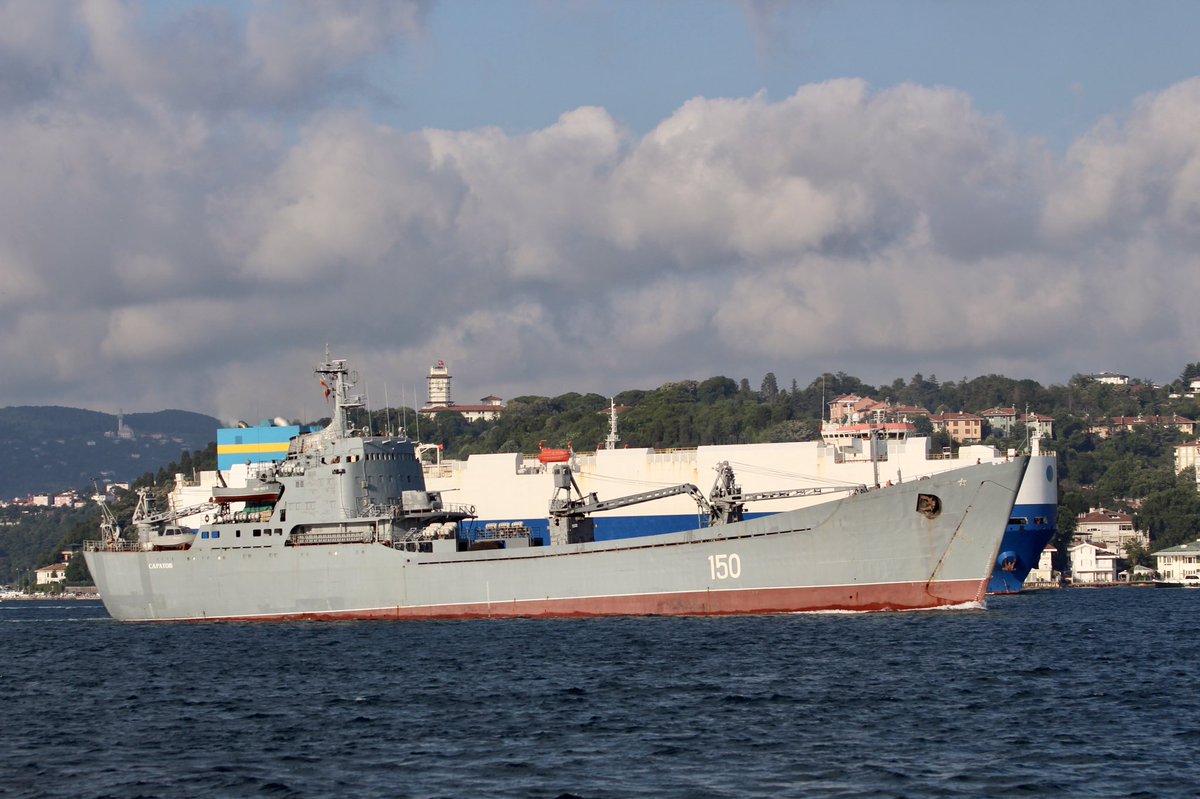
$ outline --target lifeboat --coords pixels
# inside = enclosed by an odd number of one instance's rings
[[[571,455],[570,442],[567,449],[545,448],[544,441],[540,441],[538,459],[540,463],[544,464],[565,462],[569,461]]]
[[[255,504],[271,504],[278,500],[282,492],[282,487],[279,483],[254,481],[245,486],[239,487],[213,487],[212,502],[226,504],[234,502],[245,502]]]
[[[148,525],[143,535],[138,536],[142,542],[142,549],[149,551],[185,550],[190,548],[196,536],[195,531],[189,528],[171,524],[165,525]]]

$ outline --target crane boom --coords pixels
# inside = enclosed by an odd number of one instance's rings
[[[134,524],[151,526],[171,522],[181,518],[204,512],[218,506],[212,503],[202,503],[175,510],[156,510],[154,496],[146,489],[139,489],[139,500],[134,512],[132,520]]]
[[[707,499],[694,484],[680,484],[677,485],[607,500],[599,500],[594,493],[574,499],[553,499],[549,512],[555,516],[580,515],[612,510],[681,494],[690,494],[704,513],[709,511]]]

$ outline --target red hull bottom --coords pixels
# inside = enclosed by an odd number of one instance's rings
[[[221,617],[207,620],[238,621],[477,619],[504,618],[556,618],[637,615],[736,615],[831,611],[891,611],[931,609],[983,601],[987,579],[972,581],[876,585],[691,592],[662,594],[517,601],[427,606],[392,607],[336,611]]]

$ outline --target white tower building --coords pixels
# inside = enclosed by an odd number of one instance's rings
[[[428,384],[428,395],[427,408],[439,408],[448,407],[454,404],[451,399],[451,378],[448,368],[443,360],[439,360],[431,369],[427,378]]]

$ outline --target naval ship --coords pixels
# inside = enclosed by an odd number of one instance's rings
[[[690,482],[607,500],[581,490],[569,463],[554,464],[544,533],[520,524],[498,525],[472,537],[467,531],[475,510],[428,490],[414,443],[402,435],[381,436],[351,424],[349,412],[362,407],[345,360],[327,359],[314,370],[332,396],[334,408],[328,427],[294,436],[283,459],[258,465],[245,486],[215,488],[203,506],[159,510],[144,501],[126,531],[106,512],[99,540],[85,542],[85,559],[110,615],[124,621],[483,618],[621,615],[712,615],[844,610],[855,611],[910,610],[969,605],[981,602],[1029,457],[975,465],[884,487],[840,486],[846,495],[821,504],[750,518],[745,503],[761,498],[741,489],[729,463],[721,464],[708,497]],[[593,514],[681,495],[693,498],[697,522],[689,529],[605,540],[597,537]],[[200,519],[195,528],[180,523],[183,518]]]

